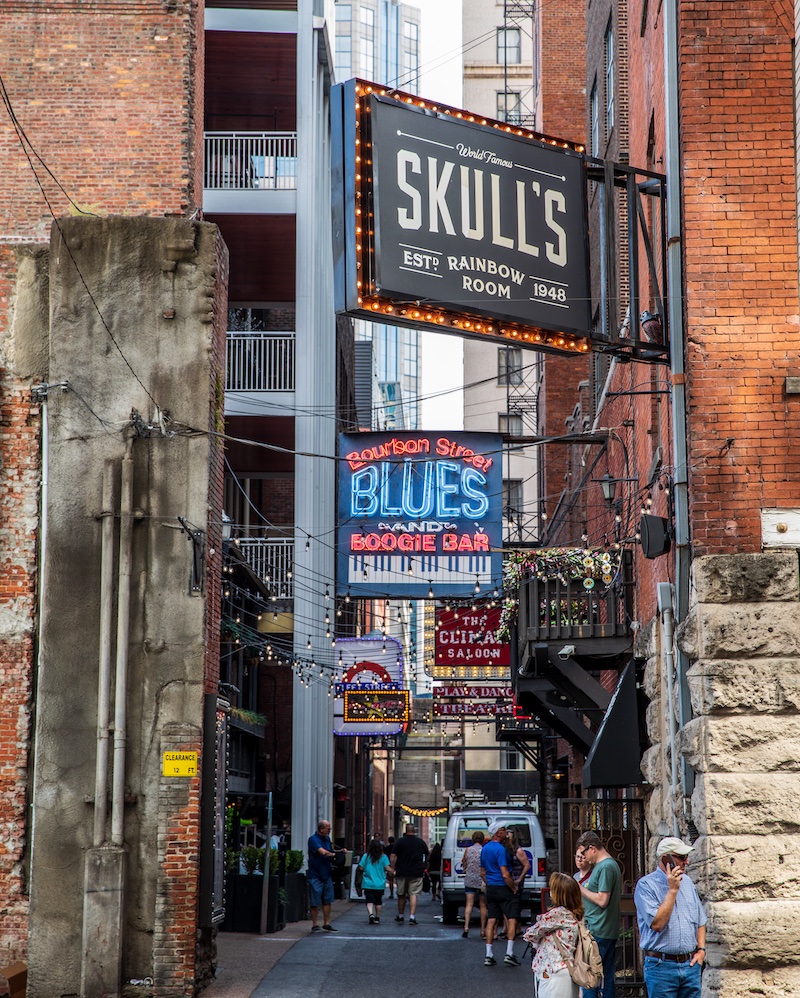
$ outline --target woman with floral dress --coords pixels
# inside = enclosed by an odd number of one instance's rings
[[[481,937],[485,939],[485,934],[487,918],[487,909],[483,882],[481,876],[481,855],[485,837],[483,831],[477,830],[472,834],[472,845],[465,849],[462,859],[462,868],[464,872],[465,902],[464,928],[462,934],[462,938],[468,938],[471,915],[476,899],[478,900],[480,913]]]
[[[579,987],[571,979],[564,956],[556,941],[557,938],[566,955],[571,957],[577,944],[579,931],[578,926],[584,915],[582,897],[579,886],[572,876],[562,873],[553,873],[549,880],[551,907],[549,911],[537,917],[536,921],[524,932],[524,939],[531,944],[534,951],[532,964],[537,998],[579,998]]]

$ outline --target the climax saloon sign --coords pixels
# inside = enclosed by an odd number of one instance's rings
[[[579,147],[523,129],[352,79],[338,88],[334,105],[337,310],[394,323],[431,327],[464,336],[499,339],[546,350],[586,352],[591,333],[585,167]]]
[[[340,437],[338,488],[338,533],[337,592],[366,596],[451,597],[490,592],[502,582],[502,499],[501,438],[498,434],[454,432],[432,433],[410,432],[345,434]]]

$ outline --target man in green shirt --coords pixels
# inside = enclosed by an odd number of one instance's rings
[[[605,849],[597,833],[589,831],[581,835],[576,844],[592,866],[592,872],[587,882],[579,886],[584,900],[586,925],[597,942],[604,969],[602,987],[591,989],[583,989],[583,998],[615,998],[615,965],[616,945],[620,929],[621,872],[617,863]]]

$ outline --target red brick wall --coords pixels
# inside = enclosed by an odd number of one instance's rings
[[[581,143],[585,141],[586,127],[585,107],[586,25],[585,0],[565,0],[557,5],[538,5],[541,78],[539,82],[540,99],[538,108],[541,118],[536,124],[543,132]],[[540,430],[545,435],[563,435],[578,400],[578,384],[589,377],[590,361],[585,357],[569,357],[546,356],[544,367],[544,376],[540,399]],[[561,443],[543,449],[543,493],[545,510],[551,517],[562,490],[572,484],[568,447]],[[570,536],[583,517],[579,511],[567,521],[561,533],[565,544],[580,538]]]
[[[0,47],[4,53],[3,77],[8,96],[25,134],[69,195],[82,209],[99,213],[150,214],[190,213],[201,204],[201,158],[195,154],[202,141],[202,78],[196,77],[195,59],[203,34],[202,0],[178,0],[170,6],[158,0],[131,0],[125,3],[102,0],[82,0],[50,6],[10,0],[0,6]],[[52,217],[7,114],[0,116],[0,240],[15,235],[46,241]],[[71,203],[34,157],[34,166],[55,215],[69,214]]]
[[[35,604],[38,533],[38,489],[40,473],[40,407],[31,400],[30,381],[19,378],[7,363],[4,347],[0,360],[0,618],[3,622],[0,634],[0,900],[0,965],[26,957],[28,899],[25,892],[23,860],[27,822],[27,765],[33,691],[32,665],[35,652]],[[13,249],[0,245],[0,331],[8,329],[12,319],[18,260]]]
[[[0,962],[26,958],[27,906],[22,861],[26,838],[26,788],[33,675],[39,472],[39,410],[30,401],[31,378],[14,375],[13,299],[16,279],[15,243],[48,243],[52,218],[75,211],[71,201],[100,214],[191,214],[202,202],[202,66],[197,60],[203,44],[203,0],[63,0],[47,5],[25,0],[8,0],[0,5],[0,49],[3,53],[3,82],[21,128],[51,174],[28,147],[29,160],[5,110],[0,116],[0,337],[9,355],[0,354],[0,615],[4,622],[0,643]],[[179,976],[190,979],[194,971],[193,920]],[[213,654],[217,625],[211,612],[208,625],[209,681],[215,688]],[[196,846],[192,843],[184,858],[186,877],[196,879]],[[195,799],[188,820],[197,826],[198,807]],[[221,470],[214,469],[214,490],[221,489]],[[224,364],[224,338],[217,359]],[[197,898],[186,896],[191,909]],[[212,591],[210,609],[218,598]]]
[[[786,375],[797,375],[798,313],[797,228],[794,164],[793,49],[783,6],[767,0],[756,0],[746,5],[695,2],[680,5],[680,73],[685,232],[684,236],[689,416],[690,511],[693,554],[760,550],[760,508],[797,505],[800,466],[793,443],[800,433],[800,402],[783,394]]]
[[[539,106],[542,117],[540,131],[579,143],[585,142],[586,127],[585,108],[586,101],[585,76],[586,57],[585,0],[562,0],[557,4],[536,5],[540,23],[540,53],[541,79],[539,87],[540,99]]]

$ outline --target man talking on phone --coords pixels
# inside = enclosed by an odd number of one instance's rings
[[[688,856],[695,849],[676,837],[668,837],[659,842],[656,853],[658,864],[656,870],[638,881],[634,894],[640,937],[640,943],[644,956],[644,975],[649,995],[659,998],[701,998],[701,971],[705,958],[706,916],[693,882],[685,873]]]

